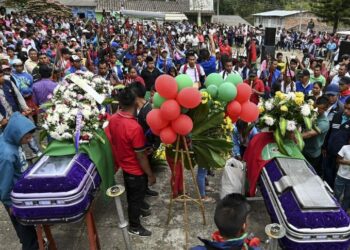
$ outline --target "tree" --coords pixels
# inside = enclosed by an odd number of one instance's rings
[[[27,0],[15,0],[17,1],[11,0],[6,0],[2,3],[6,6],[11,7],[15,9],[17,9],[21,11],[23,10],[27,3]]]
[[[334,34],[337,30],[340,22],[344,22],[345,23],[350,24],[349,14],[350,12],[350,1],[348,0],[316,0],[311,4],[311,8],[315,15],[322,19],[323,21],[332,23]]]
[[[4,2],[5,6],[8,6],[16,9],[20,11],[23,11],[29,13],[33,13],[42,15],[46,14],[54,16],[62,16],[67,17],[71,15],[71,10],[67,7],[62,4],[58,1],[52,0],[15,0],[17,1],[11,0],[5,0]]]

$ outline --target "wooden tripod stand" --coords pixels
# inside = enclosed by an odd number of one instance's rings
[[[192,184],[194,185],[197,197],[197,199],[190,197],[186,192],[186,182],[184,176],[183,185],[183,194],[178,196],[174,198],[173,196],[173,192],[171,192],[167,223],[168,226],[171,220],[173,205],[174,201],[178,201],[183,202],[184,206],[184,215],[183,213],[184,221],[185,243],[185,249],[189,249],[188,248],[189,228],[187,202],[192,201],[196,203],[200,206],[201,211],[203,220],[203,225],[206,225],[205,211],[195,176],[190,154],[194,152],[189,151],[188,145],[185,136],[178,136],[176,141],[175,158],[175,165],[180,158],[182,166],[181,169],[183,177],[183,173],[185,164],[185,157],[188,161],[191,173],[192,180]],[[176,165],[172,173],[172,181],[171,183],[172,187],[175,183],[176,173]],[[182,141],[184,148],[182,147],[180,150],[180,141]]]

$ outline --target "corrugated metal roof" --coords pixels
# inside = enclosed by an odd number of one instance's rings
[[[253,16],[276,16],[281,17],[293,15],[297,14],[301,12],[306,12],[308,11],[291,10],[292,11],[280,10],[275,10],[271,11],[265,12],[253,14]]]
[[[212,17],[212,21],[215,23],[221,23],[226,24],[232,26],[239,25],[237,24],[241,24],[252,25],[240,16],[236,15],[218,15],[220,16],[215,15],[213,16]]]
[[[97,5],[97,1],[95,0],[57,0],[61,3],[67,6],[72,7],[76,6],[85,7],[96,7]]]
[[[189,11],[189,1],[145,1],[128,1],[126,0],[124,8],[125,10],[148,11],[160,12],[167,13],[191,13],[194,11]],[[103,10],[107,11],[120,11],[121,5],[121,1],[115,0],[97,0],[97,4],[96,11],[101,13]],[[208,11],[204,11],[201,13],[209,13]],[[209,12],[212,13],[214,12]]]

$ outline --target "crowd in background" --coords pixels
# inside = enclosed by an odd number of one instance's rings
[[[349,144],[350,134],[350,95],[349,54],[337,56],[340,42],[349,38],[323,32],[316,32],[311,20],[305,32],[281,29],[277,29],[276,38],[276,48],[283,50],[299,50],[303,56],[286,58],[281,52],[272,55],[266,54],[263,58],[261,52],[264,41],[263,27],[254,27],[243,24],[234,27],[220,24],[207,23],[200,27],[187,21],[175,23],[139,22],[126,18],[122,21],[115,17],[105,16],[101,22],[76,18],[63,18],[20,13],[6,14],[2,7],[0,15],[0,123],[2,128],[6,127],[11,115],[17,111],[32,117],[37,124],[41,112],[40,106],[48,100],[54,89],[67,74],[89,71],[106,79],[113,86],[121,85],[134,87],[134,101],[139,100],[141,110],[147,104],[151,94],[145,97],[144,90],[152,94],[157,77],[163,74],[168,74],[175,77],[179,74],[188,74],[199,89],[203,88],[206,76],[215,72],[221,74],[224,79],[231,73],[239,73],[245,83],[251,85],[253,92],[250,100],[258,105],[260,98],[272,97],[278,91],[288,93],[297,91],[314,100],[319,111],[317,123],[318,128],[304,135],[306,146],[303,153],[321,176],[335,189],[337,198],[345,191],[343,206],[346,210],[350,205],[350,174],[348,156],[350,149],[342,147]],[[239,122],[235,128],[233,156],[240,160],[253,133],[247,133],[247,124]],[[213,202],[206,194],[204,182],[206,174],[201,172],[199,183],[203,183],[200,192],[204,201]],[[40,153],[35,141],[30,140],[34,153]],[[145,229],[135,229],[149,237],[150,232]],[[130,96],[119,98],[127,104]],[[135,86],[135,81],[145,87]],[[254,127],[254,134],[258,132]],[[338,163],[340,167],[337,175]],[[144,143],[140,138],[139,143]]]

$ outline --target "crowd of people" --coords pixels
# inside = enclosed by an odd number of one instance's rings
[[[116,90],[112,97],[119,101],[119,109],[112,117],[109,125],[113,139],[111,143],[118,164],[123,170],[127,194],[130,234],[149,237],[151,233],[140,224],[140,216],[150,216],[150,206],[144,200],[145,195],[155,196],[159,194],[147,187],[156,181],[148,159],[151,154],[148,147],[159,147],[159,140],[150,134],[145,117],[152,108],[151,99],[157,77],[165,73],[175,77],[179,74],[188,74],[198,88],[203,88],[206,75],[216,72],[224,78],[233,73],[240,74],[245,83],[252,87],[251,101],[258,105],[260,98],[268,98],[278,91],[286,93],[298,91],[315,100],[315,105],[318,109],[317,127],[303,134],[306,144],[303,153],[306,158],[335,191],[338,200],[343,195],[343,208],[348,209],[350,205],[350,97],[350,56],[344,53],[340,58],[336,56],[340,41],[350,37],[340,39],[337,35],[313,31],[314,27],[309,23],[306,33],[278,29],[276,37],[276,48],[301,50],[302,57],[285,58],[281,52],[261,58],[260,49],[264,39],[263,31],[257,27],[250,27],[243,24],[232,28],[226,25],[207,23],[200,27],[187,21],[177,23],[135,22],[127,18],[123,21],[107,15],[99,24],[96,20],[85,20],[77,18],[64,18],[21,13],[6,13],[6,9],[0,8],[0,125],[3,132],[0,142],[4,150],[0,152],[0,195],[25,249],[37,249],[32,228],[18,224],[11,212],[10,190],[21,172],[20,162],[25,162],[13,148],[28,143],[35,154],[40,155],[40,149],[32,137],[33,123],[12,141],[8,141],[6,137],[14,137],[12,116],[17,116],[19,112],[33,120],[36,126],[40,126],[41,105],[48,101],[56,86],[69,74],[89,71],[107,80]],[[249,209],[244,198],[232,194],[218,204],[215,220],[220,232],[215,234],[216,241],[223,242],[235,238],[230,244],[245,244],[245,221]],[[240,121],[235,126],[233,138],[233,156],[241,161],[245,148],[253,136],[260,131]],[[216,202],[205,191],[212,191],[206,183],[207,170],[198,167],[198,183],[203,202]],[[181,195],[183,177],[179,176],[174,182],[173,195]],[[180,166],[167,154],[167,160],[172,171]],[[227,218],[238,221],[237,225],[227,225]],[[240,212],[228,212],[227,206],[233,210],[237,208]],[[217,244],[204,241],[206,245]],[[125,86],[124,90],[118,90],[120,86]]]

